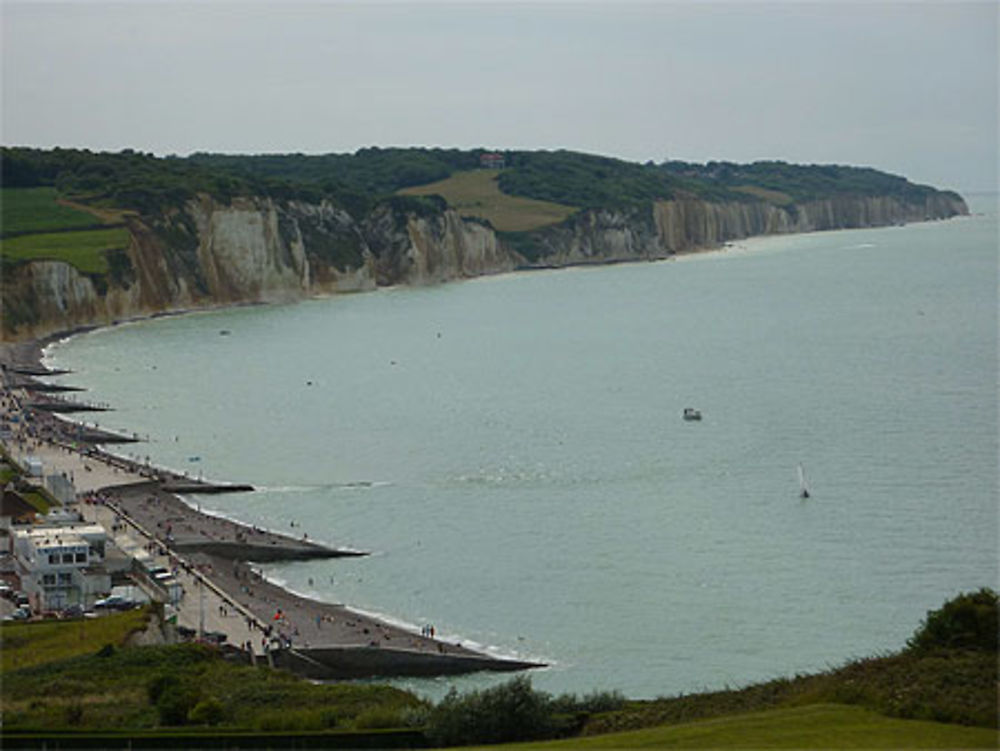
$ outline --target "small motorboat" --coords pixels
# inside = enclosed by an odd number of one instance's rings
[[[686,407],[683,412],[683,419],[686,421],[699,421],[703,418],[701,412],[697,409],[690,407]]]

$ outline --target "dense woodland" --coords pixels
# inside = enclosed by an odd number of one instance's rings
[[[48,150],[4,146],[0,152],[2,183],[5,188],[53,186],[64,196],[99,206],[132,209],[149,215],[180,204],[202,192],[225,202],[242,195],[268,196],[277,199],[330,200],[358,218],[401,189],[441,180],[456,173],[478,168],[484,149],[366,148],[351,154],[228,155],[197,153],[187,157],[160,157],[130,150],[113,153],[59,148]],[[779,203],[843,196],[887,195],[921,201],[936,190],[873,169],[831,165],[795,165],[774,161],[742,165],[725,162],[694,164],[674,161],[642,164],[568,151],[506,151],[498,183],[503,193],[581,208],[639,206],[655,200],[690,197],[714,201],[768,200]],[[441,210],[440,202],[408,197],[406,207],[424,211]]]

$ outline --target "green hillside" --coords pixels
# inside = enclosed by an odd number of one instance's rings
[[[949,749],[997,748],[998,732],[988,728],[969,727],[933,722],[889,718],[859,707],[833,704],[815,704],[809,706],[735,715],[709,720],[656,727],[635,731],[556,741],[503,745],[504,751],[559,751],[563,749],[631,751],[641,749]],[[481,745],[478,749],[497,748]]]

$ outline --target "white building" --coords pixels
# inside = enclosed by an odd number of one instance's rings
[[[111,590],[111,578],[104,564],[107,535],[103,527],[96,524],[71,524],[62,526],[38,525],[13,531],[13,553],[22,589],[29,597],[34,610],[39,611],[60,609],[76,604],[86,607],[92,606],[94,601]]]
[[[64,506],[73,506],[76,502],[76,491],[72,480],[64,474],[51,474],[46,476],[44,482],[45,486],[58,502]]]
[[[41,459],[34,456],[28,456],[24,458],[23,463],[25,469],[29,477],[42,477],[43,471],[43,465]]]

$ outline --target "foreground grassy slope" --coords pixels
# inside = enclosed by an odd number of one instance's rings
[[[407,726],[413,717],[419,721],[424,703],[412,694],[388,687],[347,684],[318,686],[284,672],[229,663],[213,648],[195,644],[133,648],[93,647],[103,639],[92,632],[85,634],[79,621],[28,624],[25,630],[8,631],[5,624],[5,662],[9,649],[11,663],[31,662],[30,652],[54,639],[62,641],[71,652],[86,649],[86,654],[9,671],[5,668],[0,693],[0,706],[5,730],[137,730],[196,725],[268,731],[308,731]],[[56,655],[51,648],[39,660],[49,659]],[[99,628],[98,621],[88,621],[85,628]],[[18,639],[8,638],[7,633],[17,634]]]
[[[820,703],[852,704],[889,716],[997,728],[997,654],[963,649],[937,649],[924,654],[907,651],[895,655],[859,660],[824,673],[779,679],[738,689],[680,696],[640,702],[631,702],[624,709],[592,718],[585,728],[586,733],[603,733],[637,729],[772,709],[798,707]]]
[[[453,692],[435,705],[396,688],[365,684],[315,685],[285,672],[246,665],[240,657],[198,644],[120,648],[128,633],[142,625],[142,612],[102,620],[3,625],[0,634],[4,664],[0,701],[5,733],[158,732],[191,729],[200,734],[285,733],[323,745],[331,733],[397,729],[398,740],[452,745],[534,741],[514,748],[996,748],[998,597],[987,588],[956,597],[931,613],[899,654],[856,661],[826,673],[776,680],[739,689],[645,701],[628,701],[616,694],[556,697],[534,689],[525,675],[494,687],[459,695]]]
[[[6,674],[11,671],[64,660],[94,653],[108,644],[122,645],[132,633],[145,629],[151,615],[148,608],[113,614],[95,619],[79,619],[74,621],[4,622],[0,625],[0,671]]]
[[[997,748],[998,736],[996,730],[950,725],[941,723],[888,718],[864,708],[831,704],[818,704],[809,706],[729,716],[710,720],[650,728],[642,730],[558,741],[504,745],[504,751],[557,751],[561,749],[616,749],[623,751],[636,749],[927,749]]]
[[[463,216],[476,217],[488,220],[498,231],[526,231],[561,222],[577,210],[573,207],[551,202],[514,196],[501,192],[497,184],[498,170],[476,170],[457,173],[444,180],[421,186],[404,189],[400,193],[407,195],[440,195]]]

